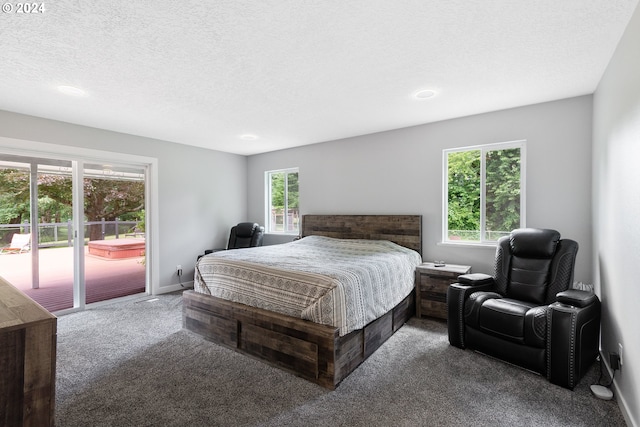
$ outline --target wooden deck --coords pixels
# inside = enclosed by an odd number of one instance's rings
[[[73,307],[73,248],[57,248],[53,249],[41,249],[39,253],[40,275],[40,289],[31,289],[31,253],[13,254],[6,254],[0,255],[0,276],[33,299],[49,311],[53,312]],[[137,257],[122,259],[109,259],[88,254],[88,248],[85,248],[85,268],[86,300],[87,304],[144,292],[145,288],[145,267],[142,263],[144,257]]]

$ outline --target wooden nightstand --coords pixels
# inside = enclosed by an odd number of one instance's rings
[[[415,274],[416,298],[416,316],[421,317],[426,316],[447,319],[447,306],[446,301],[447,289],[449,285],[456,282],[459,275],[466,274],[471,272],[471,266],[448,264],[443,266],[437,267],[432,263],[427,262],[416,267]]]

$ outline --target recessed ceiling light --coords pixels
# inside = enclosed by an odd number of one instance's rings
[[[422,100],[423,99],[427,99],[431,98],[435,96],[437,92],[434,90],[428,89],[424,89],[426,90],[421,90],[417,92],[414,94],[414,98]]]
[[[87,96],[87,92],[84,90],[77,87],[65,85],[59,85],[57,88],[61,93],[72,96],[81,97]]]
[[[246,141],[253,141],[258,139],[258,136],[251,134],[242,134],[244,135],[240,135],[239,138]]]

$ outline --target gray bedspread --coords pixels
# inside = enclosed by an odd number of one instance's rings
[[[318,236],[309,236],[290,243],[252,248],[223,251],[204,256],[197,262],[194,284],[195,291],[224,299],[339,328],[341,336],[365,326],[394,307],[414,290],[414,268],[422,262],[421,257],[417,252],[388,241],[374,240],[336,239]]]

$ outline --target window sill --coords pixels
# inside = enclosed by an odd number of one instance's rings
[[[486,243],[460,242],[454,242],[450,241],[442,242],[442,241],[437,243],[437,246],[442,246],[471,248],[488,248],[496,250],[496,243]]]
[[[297,232],[288,233],[280,232],[265,232],[265,235],[274,236],[299,236],[299,233]]]

